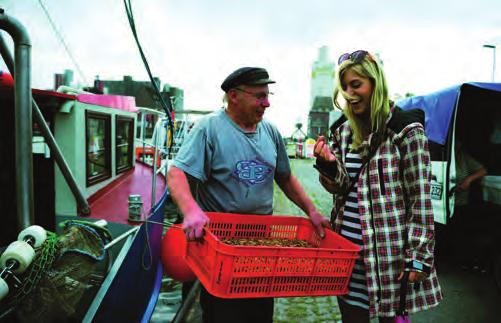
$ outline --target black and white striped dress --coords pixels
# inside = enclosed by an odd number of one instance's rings
[[[348,195],[345,206],[341,228],[341,235],[359,246],[363,251],[363,246],[361,234],[360,216],[358,208],[358,204],[357,191],[358,183],[355,183]],[[365,276],[366,270],[362,259],[358,258],[355,263],[352,275],[349,282],[349,293],[341,297],[346,303],[366,309],[369,309],[369,305],[367,285]],[[362,165],[362,161],[358,152],[348,152],[346,158],[345,166],[352,181],[358,174]]]

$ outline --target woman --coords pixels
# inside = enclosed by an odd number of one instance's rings
[[[342,95],[346,101],[344,105],[344,119],[338,121],[331,127],[333,144],[330,149],[325,138],[320,137],[315,146],[316,166],[320,172],[320,183],[336,197],[331,216],[331,220],[334,230],[361,247],[361,258],[356,262],[349,285],[349,293],[338,298],[343,322],[369,322],[370,318],[379,317],[379,322],[394,322],[400,303],[401,282],[408,279],[405,310],[410,313],[436,306],[442,297],[434,265],[434,224],[430,194],[430,160],[427,141],[422,124],[418,122],[423,113],[419,110],[404,111],[392,105],[382,67],[368,51],[360,51],[344,54],[339,58],[336,85],[333,96],[334,103],[339,109],[338,94]]]

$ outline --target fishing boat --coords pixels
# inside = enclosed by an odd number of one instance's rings
[[[19,321],[148,322],[155,307],[162,279],[162,266],[159,260],[165,205],[169,200],[165,176],[168,154],[166,147],[168,140],[165,115],[152,110],[136,107],[134,97],[95,94],[65,87],[53,91],[30,89],[30,41],[23,24],[0,10],[0,30],[7,31],[14,41],[14,61],[0,33],[0,52],[13,77],[5,72],[0,73],[0,105],[3,111],[1,119],[1,184],[3,188],[0,201],[4,211],[0,234],[0,246],[5,246],[0,271],[0,320]],[[34,235],[17,235],[27,228],[33,229]],[[23,249],[11,245],[15,240]],[[45,248],[50,241],[52,248]]]

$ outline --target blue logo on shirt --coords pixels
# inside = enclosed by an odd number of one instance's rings
[[[252,185],[257,184],[264,182],[272,171],[271,167],[259,161],[253,160],[243,160],[236,163],[236,168],[233,174],[239,181]]]

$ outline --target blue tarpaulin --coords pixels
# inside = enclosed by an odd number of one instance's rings
[[[398,101],[396,105],[405,110],[419,108],[425,112],[425,129],[428,139],[439,144],[444,145],[447,138],[447,134],[449,130],[450,123],[463,85],[465,84],[493,91],[501,92],[501,83],[485,83],[471,82],[457,85],[425,95],[419,96],[415,96]]]

